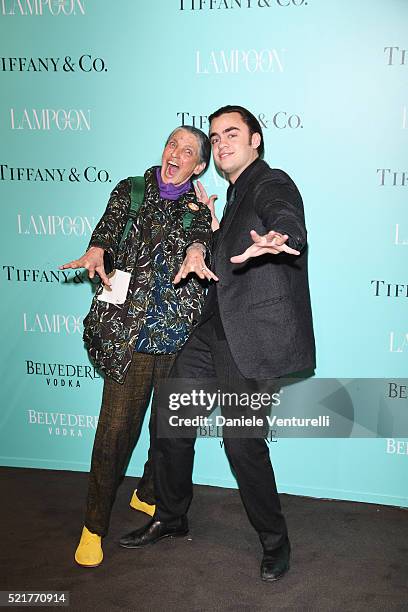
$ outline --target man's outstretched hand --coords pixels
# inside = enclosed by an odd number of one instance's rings
[[[59,266],[59,269],[73,269],[84,268],[88,270],[89,278],[93,279],[96,272],[105,286],[110,286],[111,284],[106,274],[103,261],[104,253],[104,249],[100,247],[92,247],[80,258]]]
[[[218,277],[205,265],[204,256],[205,251],[203,245],[193,246],[192,244],[187,250],[185,259],[184,260],[179,271],[173,280],[173,284],[178,284],[181,280],[186,278],[190,273],[194,273],[201,279],[213,280],[218,281]]]
[[[215,195],[208,196],[204,187],[198,179],[194,185],[197,198],[197,200],[206,205],[209,209],[211,214],[212,219],[211,228],[213,232],[219,228],[219,221],[216,215],[215,210],[215,202],[218,198],[218,196],[214,194]]]
[[[268,253],[274,255],[284,252],[293,255],[300,255],[300,252],[286,245],[288,239],[288,235],[283,235],[274,231],[270,231],[266,234],[262,236],[258,234],[255,230],[251,230],[250,235],[254,243],[241,254],[230,258],[231,263],[242,263],[253,257],[256,257]]]

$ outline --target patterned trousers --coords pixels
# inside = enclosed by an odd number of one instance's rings
[[[85,522],[86,527],[93,533],[105,536],[108,530],[111,512],[118,488],[123,479],[133,451],[140,434],[144,418],[153,389],[161,379],[167,377],[176,355],[159,355],[135,353],[124,383],[120,384],[108,378],[104,381],[102,404],[93,447]],[[153,476],[152,443],[156,425],[156,410],[153,401],[149,425],[150,437],[150,447],[142,478],[138,486],[138,497],[150,505],[155,503]]]

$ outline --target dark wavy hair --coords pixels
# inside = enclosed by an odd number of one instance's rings
[[[263,157],[264,153],[264,141],[262,129],[260,124],[257,118],[249,111],[245,108],[241,106],[237,105],[228,105],[220,108],[211,114],[208,118],[210,124],[216,118],[224,114],[236,112],[240,114],[243,121],[248,127],[251,138],[254,133],[259,133],[261,140],[260,144],[257,149],[258,151],[259,157]]]

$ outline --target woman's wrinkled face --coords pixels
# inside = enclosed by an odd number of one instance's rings
[[[175,185],[180,185],[189,180],[191,176],[200,174],[206,165],[199,161],[200,157],[199,152],[199,143],[196,136],[181,128],[172,133],[167,142],[162,155],[161,177],[164,183],[171,183]]]

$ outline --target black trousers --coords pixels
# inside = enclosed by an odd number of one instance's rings
[[[224,437],[224,446],[231,468],[237,480],[242,500],[250,521],[257,532],[265,551],[270,551],[282,545],[287,538],[287,527],[281,508],[268,447],[263,438],[246,438]],[[193,495],[192,478],[195,439],[194,435],[185,438],[163,437],[159,434],[154,440],[154,466],[156,501],[156,517],[169,523],[176,522],[187,513]],[[198,326],[178,355],[170,373],[170,379],[187,378],[216,378],[230,387],[245,381],[235,364],[226,341],[218,311]]]
[[[87,505],[84,525],[93,533],[105,536],[108,530],[111,512],[118,488],[123,479],[131,456],[140,434],[144,418],[153,389],[161,379],[166,377],[174,361],[175,355],[159,355],[135,353],[124,383],[120,384],[108,378],[104,382],[102,404],[93,448],[89,481]],[[155,404],[153,401],[149,425],[150,435],[150,447],[142,478],[138,485],[138,497],[150,505],[155,503],[152,451],[152,441],[156,427],[156,417]]]

